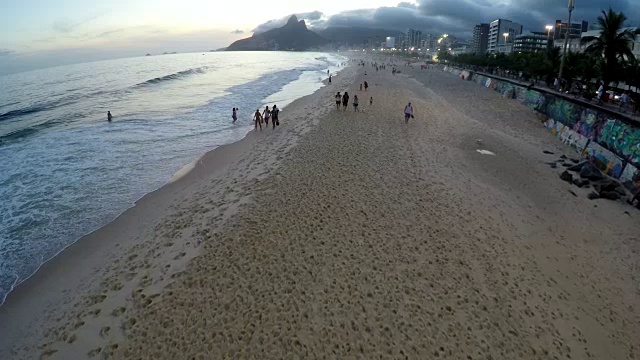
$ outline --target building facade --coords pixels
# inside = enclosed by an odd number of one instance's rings
[[[514,40],[513,51],[522,53],[537,52],[545,51],[548,45],[548,39],[546,33],[541,33],[533,32],[535,33],[517,35]]]
[[[522,34],[523,27],[521,24],[505,19],[498,19],[491,22],[490,25],[487,51],[491,53],[502,52],[510,52],[513,46],[513,42],[516,36]],[[505,37],[504,34],[508,34]]]
[[[582,33],[588,31],[588,21],[581,21],[579,22],[572,22],[569,27],[569,38],[580,38]],[[555,25],[553,32],[553,36],[554,40],[564,40],[567,30],[567,23],[560,20],[556,20]]]
[[[487,23],[483,23],[474,26],[473,37],[471,47],[471,51],[477,54],[483,54],[487,52],[489,37],[490,25]]]

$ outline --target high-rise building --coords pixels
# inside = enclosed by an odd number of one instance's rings
[[[478,54],[482,54],[486,52],[488,47],[489,33],[490,29],[490,25],[486,23],[482,23],[474,26],[472,45],[472,52]]]
[[[542,32],[534,32],[530,34],[523,34],[515,36],[513,47],[513,52],[536,52],[545,51],[548,43],[548,39],[546,33]]]
[[[588,21],[581,21],[579,22],[572,22],[569,27],[569,38],[580,38],[582,33],[588,31]],[[565,39],[567,28],[567,23],[560,20],[556,20],[554,29],[553,30],[553,36],[554,40],[560,40]]]
[[[497,52],[511,52],[514,38],[522,33],[523,26],[521,24],[505,19],[498,19],[491,22],[490,26],[488,44],[488,52],[494,53]]]

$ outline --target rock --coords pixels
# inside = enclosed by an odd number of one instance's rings
[[[585,164],[589,162],[587,161],[583,161],[579,163],[575,165],[574,165],[567,169],[567,170],[571,171],[580,172],[580,171]]]
[[[601,191],[599,195],[600,195],[601,198],[603,198],[611,200],[616,200],[620,199],[620,194],[619,194],[615,191]]]
[[[622,188],[621,184],[618,181],[610,179],[605,179],[601,181],[600,181],[595,184],[594,183],[594,188],[599,189],[597,190],[601,192],[604,191],[610,192],[617,191],[618,188]]]
[[[578,197],[578,196],[574,191],[570,190],[568,190],[570,193],[576,197]]]
[[[592,200],[600,198],[599,194],[594,192],[592,192],[587,195],[588,199]]]
[[[577,164],[581,161],[580,160],[576,158],[572,158],[570,159],[573,163]]]
[[[561,180],[565,181],[571,184],[573,181],[573,175],[566,171],[565,171],[560,174],[560,176]]]
[[[562,166],[568,168],[572,166],[571,164],[567,163],[562,163]]]
[[[543,153],[548,154],[553,154],[555,153],[547,150],[544,150]]]
[[[573,184],[581,188],[586,185],[588,185],[589,181],[590,180],[575,178],[577,179],[573,179]]]
[[[604,178],[602,174],[599,169],[596,168],[592,163],[588,162],[589,163],[584,164],[580,170],[580,177],[585,178],[591,180],[599,180]]]
[[[567,159],[567,156],[563,154],[564,155],[559,156],[561,157],[559,158],[564,160]]]
[[[554,162],[552,163],[548,163],[549,166],[554,169],[557,168],[557,164]]]

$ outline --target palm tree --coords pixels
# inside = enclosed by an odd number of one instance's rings
[[[615,76],[619,74],[619,66],[620,62],[626,59],[635,59],[631,49],[632,45],[639,30],[623,29],[623,25],[627,18],[622,12],[618,13],[609,8],[608,12],[602,11],[602,15],[598,17],[597,21],[600,28],[600,36],[586,36],[581,39],[582,44],[589,44],[585,52],[593,54],[603,59],[602,66],[602,78],[606,86],[612,81],[617,80]]]

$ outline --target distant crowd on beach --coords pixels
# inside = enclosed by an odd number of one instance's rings
[[[337,111],[346,111],[349,106],[350,94],[346,91],[342,95],[339,91],[334,96]],[[361,66],[365,67],[370,65],[377,72],[386,69],[386,65],[392,66],[392,74],[394,75],[399,72],[392,63],[382,64],[372,61],[368,63],[362,60],[354,60],[352,62],[358,62],[356,66]],[[408,123],[409,119],[414,118],[414,110],[413,105],[409,102],[404,108],[405,123]],[[353,96],[352,105],[355,112],[360,112],[360,100],[357,94]],[[368,81],[365,81],[359,85],[359,91],[369,92],[368,91],[369,86]],[[373,106],[373,96],[369,96],[369,106]],[[331,84],[331,77],[329,77],[329,84]],[[366,70],[363,75],[367,76]]]

